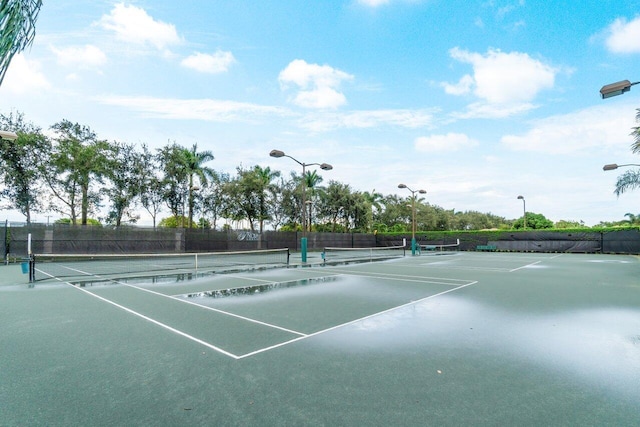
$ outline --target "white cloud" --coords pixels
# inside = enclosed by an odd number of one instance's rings
[[[143,45],[149,44],[159,50],[165,50],[168,46],[175,45],[182,43],[182,39],[178,35],[174,25],[155,20],[147,14],[145,10],[134,6],[127,6],[122,3],[118,3],[112,10],[109,15],[105,15],[99,20],[99,25],[108,30],[115,32],[117,38],[126,42]]]
[[[22,55],[18,54],[13,57],[2,85],[2,89],[14,94],[20,95],[30,93],[39,93],[44,90],[49,90],[51,86],[44,73],[40,71],[41,67],[40,62],[28,60]]]
[[[404,110],[382,110],[360,111],[347,112],[339,114],[335,113],[319,112],[307,114],[300,120],[299,124],[301,127],[314,132],[321,132],[342,129],[361,129],[372,128],[385,125],[413,129],[424,127],[431,127],[433,120],[433,111],[423,110]]]
[[[480,102],[468,104],[466,111],[453,113],[450,115],[454,118],[459,119],[473,119],[477,118],[494,119],[505,118],[524,113],[537,108],[535,104],[528,103],[506,104],[508,105],[498,104],[491,104]]]
[[[352,75],[326,65],[310,64],[303,60],[298,59],[291,62],[285,69],[280,72],[279,77],[281,87],[287,88],[291,83],[301,89],[293,99],[294,104],[307,108],[336,108],[342,105],[346,104],[346,98],[338,89],[342,81],[354,79]]]
[[[423,152],[448,151],[456,151],[473,147],[478,145],[478,142],[464,134],[458,133],[449,133],[442,135],[433,135],[426,137],[420,137],[415,139],[415,150]]]
[[[607,31],[608,35],[606,39],[606,46],[611,52],[618,53],[640,53],[640,17],[638,17],[628,23],[624,18],[617,19],[608,27]]]
[[[178,120],[198,120],[218,122],[254,122],[267,117],[280,117],[293,115],[290,111],[283,108],[247,103],[209,99],[170,99],[164,98],[142,97],[113,96],[98,98],[98,101],[108,105],[119,106],[138,112],[145,117]]]
[[[93,68],[102,66],[107,62],[107,58],[104,52],[97,47],[92,45],[87,45],[80,47],[70,47],[59,49],[51,46],[51,51],[56,55],[58,64],[61,65],[76,68]]]
[[[532,101],[540,91],[553,87],[557,70],[550,66],[532,58],[526,53],[515,52],[507,53],[491,49],[485,55],[456,48],[450,50],[451,57],[461,62],[468,63],[473,66],[473,76],[466,76],[457,84],[453,85],[445,83],[443,85],[447,93],[458,94],[464,94],[473,87],[473,94],[490,104],[514,104]]]
[[[630,129],[634,124],[634,110],[632,106],[620,104],[615,106],[601,106],[584,109],[573,113],[549,117],[532,123],[531,129],[522,135],[507,135],[501,138],[502,144],[513,151],[522,151],[541,152],[555,154],[572,154],[577,156],[582,152],[592,153],[597,150],[610,155],[622,154],[628,151],[631,140],[629,136]],[[603,163],[607,162],[603,157]]]
[[[184,59],[181,63],[182,66],[193,69],[200,72],[209,73],[213,73],[211,74],[226,72],[235,61],[235,59],[232,53],[219,50],[213,54],[195,53]]]

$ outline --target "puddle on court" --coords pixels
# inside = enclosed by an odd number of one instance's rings
[[[316,338],[315,343],[320,346],[338,348],[342,351],[363,352],[368,354],[372,351],[402,355],[408,351],[428,355],[435,352],[456,354],[471,352],[477,357],[512,360],[531,364],[532,368],[563,377],[576,379],[621,395],[637,399],[640,380],[640,311],[632,308],[611,308],[607,307],[541,314],[500,310],[456,296],[450,295],[419,303],[361,321]]]
[[[337,276],[324,276],[326,277],[312,278],[283,282],[276,282],[258,285],[209,291],[200,292],[184,295],[188,298],[199,298],[203,297],[212,298],[222,298],[234,296],[243,296],[261,294],[275,290],[293,288],[337,281]]]
[[[116,277],[107,279],[106,278],[97,280],[71,280],[67,282],[74,286],[81,287],[90,287],[111,286],[124,284],[131,285],[160,284],[170,284],[182,282],[192,281],[213,275],[213,273],[183,273],[181,274],[177,274],[157,276],[126,277],[120,278]]]

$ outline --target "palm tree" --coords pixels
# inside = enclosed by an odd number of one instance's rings
[[[636,170],[630,170],[619,176],[617,180],[614,192],[617,196],[619,196],[628,190],[632,190],[640,188],[640,169]],[[632,152],[636,154],[640,154],[640,126],[633,128],[631,135],[635,139],[631,145]],[[637,109],[636,122],[640,123],[640,109]]]
[[[308,197],[305,203],[309,204],[309,212],[306,219],[307,219],[309,227],[310,232],[312,227],[311,214],[311,207],[313,203],[313,200],[317,193],[318,186],[324,179],[319,175],[318,175],[316,170],[306,172],[303,178],[303,184],[308,190]],[[302,208],[307,210],[307,205]],[[306,224],[303,224],[303,227],[306,227]]]
[[[215,176],[215,171],[203,164],[214,159],[214,156],[211,151],[207,151],[197,152],[197,144],[194,144],[191,149],[184,149],[183,152],[187,173],[189,178],[188,201],[189,207],[188,219],[189,228],[193,222],[194,198],[194,193],[198,188],[194,181],[194,177],[197,177],[200,185],[205,186],[207,185],[209,179],[213,179]]]
[[[631,213],[626,213],[624,216],[629,218],[627,222],[631,225],[633,225],[640,224],[640,215],[635,215]]]
[[[632,152],[636,154],[640,154],[640,126],[636,127],[632,127],[633,131],[632,130],[631,136],[633,136],[634,140],[634,141],[631,146]],[[640,123],[640,109],[637,109],[636,120],[636,122]]]
[[[368,215],[371,217],[368,220],[367,228],[370,229],[373,224],[374,212],[380,211],[382,207],[382,203],[384,196],[380,193],[376,192],[374,188],[371,193],[366,191],[361,194],[369,207]]]
[[[263,168],[257,165],[254,168],[255,177],[257,186],[257,190],[259,193],[259,232],[262,236],[264,219],[268,219],[268,215],[266,207],[267,190],[270,188],[274,179],[280,176],[280,171],[273,171],[268,167]]]
[[[14,55],[22,51],[26,48],[31,45],[35,36],[35,24],[42,4],[42,0],[3,0],[0,3],[0,85],[1,85],[7,70]]]

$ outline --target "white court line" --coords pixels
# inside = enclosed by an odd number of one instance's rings
[[[73,288],[114,306],[136,316],[148,321],[169,331],[195,342],[215,351],[232,358],[238,360],[240,357],[186,333],[154,319],[128,308],[115,302],[76,286],[70,283],[50,275],[47,273],[41,272]]]
[[[179,302],[192,305],[203,309],[212,311],[232,317],[271,328],[280,330],[300,336],[306,336],[306,334],[296,331],[250,318],[232,313],[226,311],[203,305],[190,301],[174,297],[173,296],[161,293],[148,289],[112,280],[113,282],[132,288],[170,299]]]
[[[479,281],[474,281],[427,297],[398,306],[376,313],[360,318],[313,333],[271,346],[238,356],[238,359],[242,359],[280,347],[305,339],[310,338],[325,333],[350,325],[403,308],[414,305],[433,298],[476,284]]]
[[[213,345],[191,335],[156,320],[89,291],[62,280],[47,273],[42,271],[40,272],[89,295],[114,306],[174,333],[236,360],[242,359],[281,347],[305,339],[325,333],[403,308],[417,304],[422,302],[478,283],[478,281],[470,282],[427,297],[356,319],[319,331],[309,334],[303,334],[298,332],[299,337],[277,344],[240,355],[234,354]],[[107,279],[125,286],[131,287],[162,296],[178,301],[196,305],[202,308],[209,309],[250,321],[254,320],[187,301],[181,300],[168,295]],[[295,334],[296,332],[287,330],[273,325],[275,327]],[[444,279],[447,280],[458,280],[463,281],[460,279]],[[258,324],[263,322],[255,321]]]
[[[527,268],[534,265],[541,263],[543,261],[538,261],[513,269],[508,272],[513,272],[517,271],[521,269]]]
[[[344,270],[340,269],[336,270],[340,275],[353,276],[367,278],[389,279],[391,280],[422,283],[437,284],[452,286],[458,286],[458,283],[448,283],[451,282],[461,282],[465,283],[469,280],[460,279],[440,278],[420,276],[403,275],[387,273],[370,273],[354,270]],[[434,279],[432,280],[423,280],[425,279]],[[440,282],[441,279],[445,282]]]

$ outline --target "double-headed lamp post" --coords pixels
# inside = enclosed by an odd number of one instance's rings
[[[523,201],[523,214],[524,228],[526,231],[526,205],[525,198],[521,195],[520,195],[516,198]]]
[[[423,194],[427,193],[424,189],[417,190],[413,190],[404,184],[400,183],[397,187],[401,189],[405,189],[409,190],[412,194],[412,236],[411,247],[412,255],[415,255],[416,251],[416,237],[415,239],[416,231],[416,209],[415,205],[416,199],[416,193]]]
[[[287,157],[293,160],[297,163],[302,166],[301,197],[301,222],[302,226],[301,249],[301,259],[303,263],[307,263],[307,248],[306,225],[306,182],[305,184],[306,167],[311,166],[318,166],[323,170],[331,170],[333,169],[332,165],[325,163],[307,163],[301,162],[293,157],[285,154],[283,151],[274,149],[270,153],[269,155],[274,158]]]

